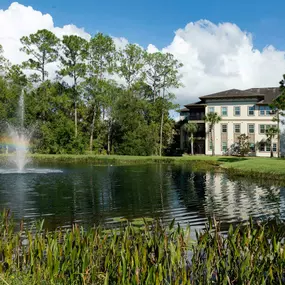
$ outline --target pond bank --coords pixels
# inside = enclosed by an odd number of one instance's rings
[[[171,157],[145,156],[132,156],[110,155],[111,156],[103,155],[56,155],[34,154],[31,157],[35,163],[84,163],[107,164],[121,165],[136,164],[159,163],[167,164],[170,163],[185,163],[190,165],[194,170],[215,171],[224,171],[232,177],[245,177],[267,179],[282,181],[285,181],[285,160],[276,158],[246,157],[214,156],[197,155],[193,156]],[[4,160],[8,156],[4,155],[0,155],[0,160]]]

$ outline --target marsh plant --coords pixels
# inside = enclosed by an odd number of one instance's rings
[[[203,231],[197,234],[197,242],[190,241],[190,230],[182,228],[173,221],[170,226],[165,227],[159,222],[147,221],[134,225],[130,223],[122,224],[121,229],[105,230],[99,227],[86,230],[75,225],[69,230],[59,230],[52,232],[43,229],[43,223],[38,224],[37,229],[25,231],[22,224],[20,230],[16,233],[8,212],[4,212],[1,217],[0,226],[0,283],[9,284],[154,284],[284,284],[284,269],[285,253],[283,249],[284,224],[280,222],[267,223],[263,225],[251,223],[235,227],[230,227],[226,235],[221,234],[218,224],[209,222],[209,226]]]

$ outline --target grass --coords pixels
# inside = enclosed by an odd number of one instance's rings
[[[173,221],[168,227],[157,222],[152,222],[145,220],[142,226],[136,226],[130,223],[117,229],[106,232],[99,227],[93,228],[87,230],[75,225],[69,230],[45,231],[43,223],[38,223],[38,228],[31,230],[26,230],[22,227],[19,233],[15,231],[8,211],[0,215],[0,284],[13,285],[60,284],[83,285],[88,284],[107,285],[112,284],[153,285],[236,284],[284,284],[285,280],[284,262],[285,258],[284,242],[285,232],[285,223],[276,220],[262,224],[250,222],[246,225],[240,225],[234,228],[230,227],[226,235],[221,235],[218,223],[210,220],[205,230],[196,234],[196,241],[190,240],[190,228],[183,229]]]
[[[158,163],[188,163],[195,170],[223,170],[234,176],[245,176],[264,178],[269,178],[281,180],[285,180],[285,160],[276,158],[248,157],[213,156],[197,155],[193,156],[171,157],[145,156],[133,156],[111,155],[110,156],[104,155],[93,155],[89,154],[83,155],[56,155],[34,154],[31,156],[35,162],[60,163],[60,162],[69,163],[85,163],[108,164],[135,164]],[[0,158],[5,159],[7,155],[0,155]]]

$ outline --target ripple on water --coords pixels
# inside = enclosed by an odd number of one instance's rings
[[[182,226],[190,224],[192,229],[201,229],[207,224],[208,218],[214,217],[223,223],[223,230],[226,230],[229,224],[248,220],[250,216],[256,219],[265,219],[277,215],[285,220],[285,187],[268,185],[257,181],[253,182],[242,178],[237,180],[230,179],[224,174],[217,174],[205,172],[194,172],[187,166],[150,165],[114,166],[93,166],[77,164],[58,164],[26,168],[24,172],[20,173],[15,169],[0,168],[0,211],[9,208],[18,222],[24,217],[27,223],[45,218],[45,226],[51,230],[61,226],[70,226],[76,222],[86,226],[101,225],[108,226],[119,226],[118,222],[114,221],[114,217],[121,217],[129,220],[145,217],[157,218],[166,224],[170,224],[173,219]]]

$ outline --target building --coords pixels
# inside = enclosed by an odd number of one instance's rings
[[[227,154],[234,144],[238,142],[238,138],[241,134],[245,134],[249,136],[251,155],[270,157],[270,147],[266,142],[266,129],[273,125],[277,127],[277,123],[273,121],[274,113],[269,106],[272,102],[280,93],[278,88],[251,88],[253,89],[243,90],[233,89],[212,94],[200,97],[200,101],[191,104],[187,104],[180,112],[180,120],[194,122],[198,124],[198,130],[195,134],[194,147],[194,153],[212,155],[212,148],[209,131],[209,124],[204,121],[205,115],[212,112],[216,112],[222,119],[214,128],[214,140],[215,154],[220,155]],[[181,126],[180,131],[180,148],[185,151],[188,143],[187,135]],[[277,137],[273,142],[273,147],[274,155],[277,156]]]

